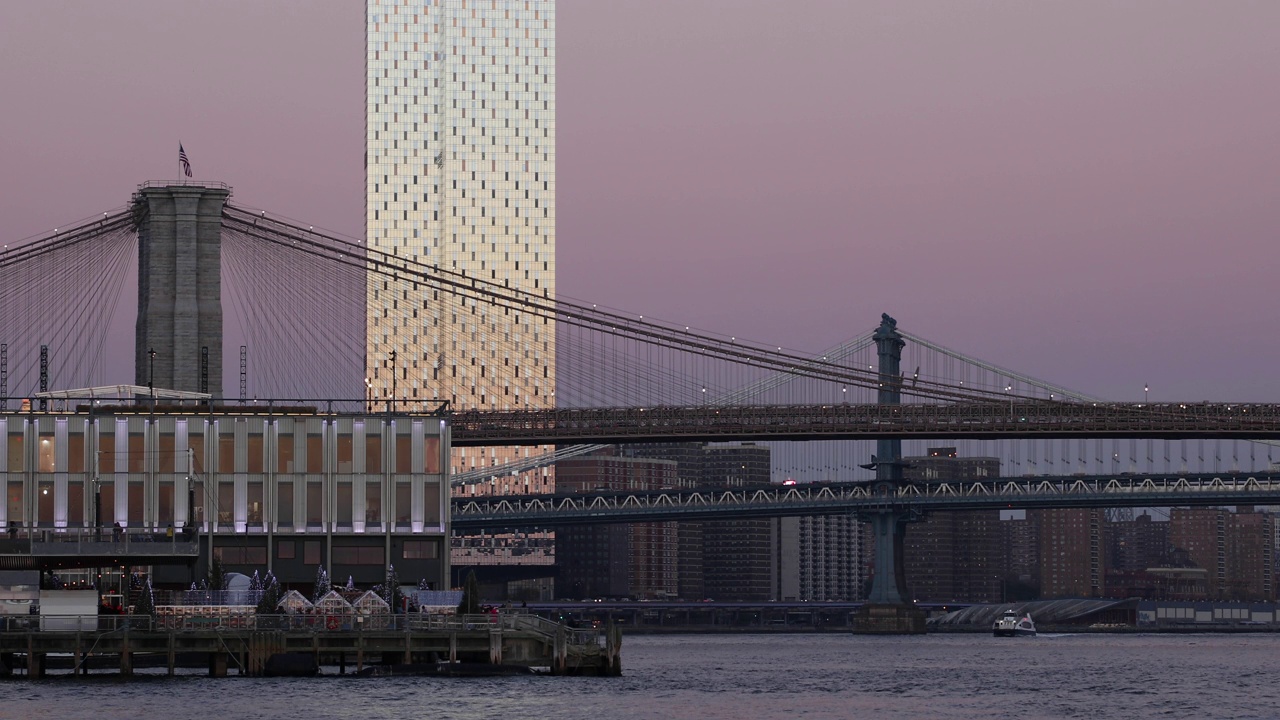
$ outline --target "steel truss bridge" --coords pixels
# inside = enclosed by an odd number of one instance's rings
[[[1038,402],[1026,401],[899,405],[857,404],[703,407],[610,408],[459,412],[452,415],[452,437],[454,446],[537,445],[560,443],[616,443],[768,440],[1090,438],[1192,439],[1201,438],[1280,440],[1280,404],[1157,404]]]
[[[913,482],[889,488],[873,483],[818,483],[725,489],[459,498],[452,501],[454,529],[470,530],[641,522],[687,521],[750,517],[778,517],[891,511],[912,514],[951,510],[1259,505],[1280,504],[1280,473],[1261,474],[1105,475],[1053,477],[998,478],[979,481]]]

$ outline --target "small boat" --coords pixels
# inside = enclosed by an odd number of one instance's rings
[[[1021,636],[1034,637],[1036,633],[1036,628],[1029,614],[1024,614],[1020,617],[1014,609],[1009,609],[994,623],[993,634],[997,637],[1008,637]]]

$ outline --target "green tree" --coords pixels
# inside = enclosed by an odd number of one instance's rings
[[[463,595],[457,610],[459,614],[476,614],[480,613],[480,594],[479,585],[474,570],[470,570],[466,578],[463,587]]]
[[[215,556],[209,570],[207,581],[207,588],[211,591],[222,591],[226,589],[227,583],[227,573],[219,557]]]
[[[256,608],[256,613],[261,614],[275,614],[279,612],[278,606],[282,598],[282,590],[277,578],[269,571],[266,576],[262,581],[263,589]]]

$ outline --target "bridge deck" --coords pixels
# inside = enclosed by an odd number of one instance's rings
[[[999,478],[981,481],[909,482],[885,490],[874,483],[817,483],[703,490],[513,496],[486,496],[454,500],[452,525],[455,530],[708,519],[724,517],[776,517],[898,510],[923,512],[947,510],[1201,506],[1280,504],[1280,473],[1259,474],[1135,475]]]
[[[1280,404],[1150,404],[1026,401],[1012,402],[889,405],[867,404],[610,408],[457,412],[452,418],[452,442],[455,446],[634,442],[871,439],[1138,438],[1163,439],[1215,438],[1228,439],[1280,439]]]

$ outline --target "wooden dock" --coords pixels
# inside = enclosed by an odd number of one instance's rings
[[[365,622],[335,622],[324,616],[253,615],[237,618],[183,619],[181,623],[168,623],[146,616],[103,616],[99,628],[87,630],[40,629],[39,625],[0,628],[0,674],[36,679],[47,675],[50,655],[69,656],[73,675],[88,675],[90,663],[99,668],[105,658],[122,676],[132,675],[139,658],[146,657],[148,666],[164,666],[174,675],[178,657],[206,656],[210,676],[298,674],[296,667],[349,666],[356,672],[382,667],[483,667],[538,670],[555,675],[621,675],[621,633],[617,627],[581,630],[522,613],[503,613],[495,615],[449,616],[386,615],[362,618]],[[282,664],[296,669],[280,672]]]

